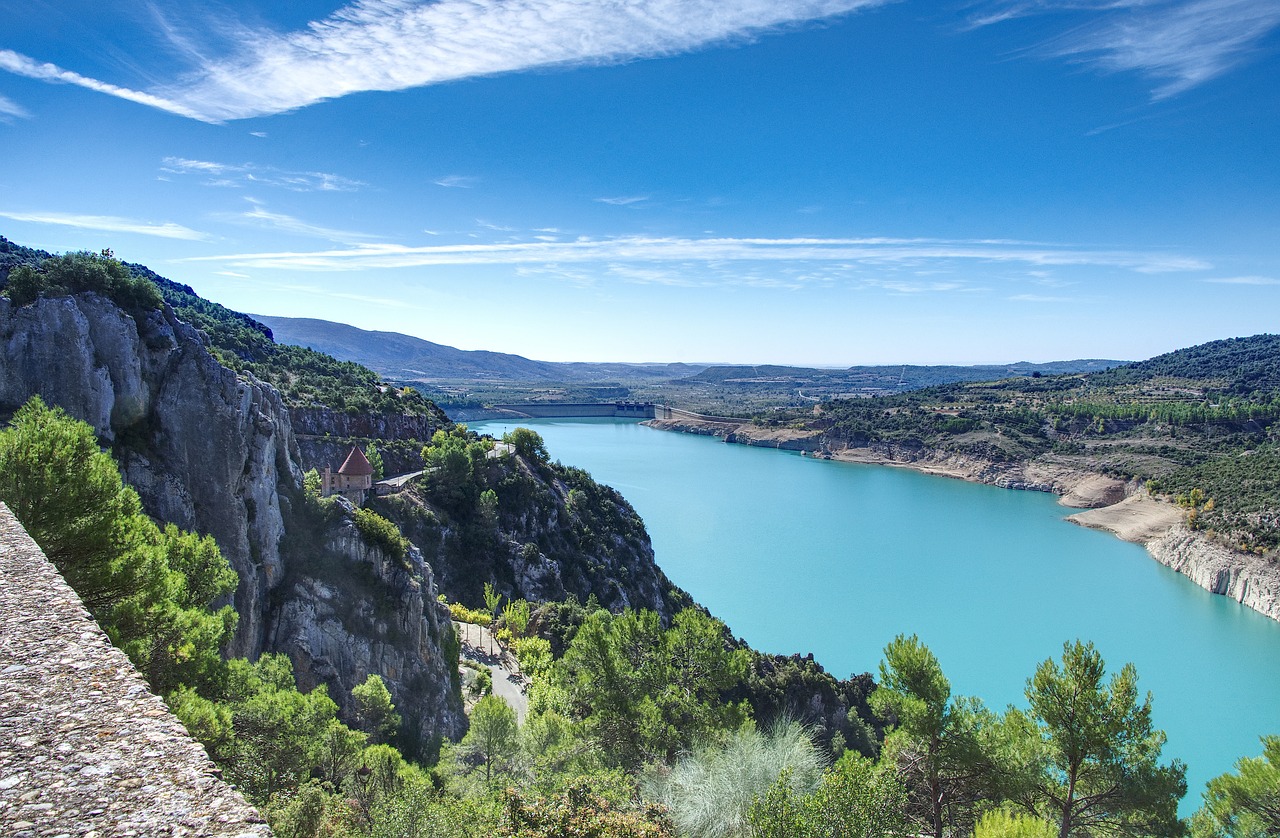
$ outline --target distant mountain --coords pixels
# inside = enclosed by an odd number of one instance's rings
[[[1018,377],[1101,371],[1122,365],[1126,361],[1099,359],[1080,359],[1044,363],[1016,362],[1011,364],[958,366],[954,365],[895,365],[855,366],[844,369],[807,368],[770,365],[750,366],[724,365],[710,366],[687,380],[718,384],[802,384],[810,386],[838,386],[856,390],[874,390],[895,391],[969,381],[987,381]]]
[[[368,331],[344,324],[317,319],[251,315],[270,327],[277,341],[311,348],[344,360],[356,361],[384,375],[404,380],[433,381],[459,380],[528,382],[533,381],[569,382],[629,379],[670,379],[686,377],[703,369],[705,365],[602,363],[563,363],[536,361],[518,355],[480,350],[463,350],[394,332]]]

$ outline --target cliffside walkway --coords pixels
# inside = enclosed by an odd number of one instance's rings
[[[272,835],[259,813],[218,776],[216,767],[159,698],[153,695],[123,652],[113,647],[74,593],[4,505],[0,504],[0,651],[0,834],[7,836],[200,836],[258,838]]]

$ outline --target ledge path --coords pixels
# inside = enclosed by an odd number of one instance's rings
[[[261,815],[218,776],[216,767],[159,698],[155,697],[124,654],[114,647],[71,590],[4,505],[0,503],[0,693],[0,834],[17,838],[28,836],[172,836],[270,836]]]

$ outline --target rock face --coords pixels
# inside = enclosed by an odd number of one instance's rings
[[[1179,524],[1162,536],[1146,543],[1147,551],[1161,563],[1183,574],[1210,592],[1226,596],[1271,618],[1280,620],[1280,567],[1266,559],[1232,550],[1209,541],[1191,530],[1184,524]]]
[[[292,426],[295,433],[301,436],[357,438],[430,440],[435,431],[452,424],[443,413],[438,410],[429,415],[350,413],[319,407],[307,408],[296,408],[291,411]]]
[[[417,548],[411,548],[402,560],[367,542],[350,517],[355,508],[340,496],[335,502],[340,512],[322,533],[324,539],[314,562],[291,569],[279,592],[283,604],[272,613],[267,645],[290,655],[301,690],[326,683],[330,696],[348,713],[351,691],[370,673],[380,673],[408,727],[404,736],[420,750],[431,747],[433,737],[458,737],[467,729],[458,690],[440,690],[439,685],[453,684],[457,670],[456,648],[449,612],[438,600],[434,573]]]
[[[108,445],[151,516],[214,537],[241,580],[233,599],[241,621],[228,653],[253,658],[265,651],[284,651],[295,657],[306,677],[332,684],[331,695],[342,706],[349,698],[350,687],[376,672],[392,685],[394,700],[414,705],[401,711],[410,725],[447,736],[458,732],[456,687],[441,666],[447,636],[437,629],[448,616],[437,602],[429,568],[423,566],[400,573],[386,573],[382,559],[356,550],[340,521],[334,534],[301,532],[311,524],[301,509],[301,460],[290,417],[274,388],[224,369],[206,350],[200,334],[166,309],[133,316],[94,293],[40,300],[17,309],[0,297],[0,416],[13,412],[35,394],[91,425]],[[371,573],[379,579],[384,600],[378,607],[405,611],[388,622],[386,631],[361,643],[362,605],[323,612],[324,590],[296,582],[307,577],[319,556],[305,547],[318,537],[334,541],[328,556],[350,573]],[[295,655],[288,645],[299,638],[317,641]],[[347,588],[340,580],[332,588],[341,594]],[[306,615],[315,616],[315,627],[305,626]],[[354,645],[337,655],[337,643]]]
[[[241,619],[230,653],[254,657],[263,650],[266,593],[281,581],[284,563],[279,546],[285,527],[280,495],[300,486],[297,449],[286,413],[275,390],[254,380],[242,380],[211,358],[197,332],[167,311],[152,311],[137,320],[103,297],[87,294],[40,300],[14,311],[8,300],[0,300],[0,410],[10,413],[35,394],[93,426],[100,438],[112,445],[127,482],[137,490],[149,515],[214,537],[241,579],[233,601]]]

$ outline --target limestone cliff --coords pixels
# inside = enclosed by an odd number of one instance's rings
[[[402,572],[391,572],[380,557],[357,548],[340,520],[313,530],[302,508],[302,462],[289,415],[275,389],[247,375],[239,377],[212,358],[200,335],[166,308],[133,316],[95,293],[41,299],[17,309],[0,297],[0,416],[6,416],[35,394],[91,425],[117,457],[127,482],[137,490],[149,515],[214,537],[241,579],[233,600],[241,619],[229,653],[253,658],[264,651],[287,651],[307,678],[331,684],[331,694],[342,705],[351,687],[372,671],[388,680],[409,724],[428,734],[454,735],[459,729],[457,689],[440,662],[445,658],[447,613],[436,601],[430,570],[418,560]],[[380,608],[404,610],[371,635],[364,631],[366,602],[325,612],[322,577],[338,592],[348,587],[342,576],[372,573],[379,581]],[[329,576],[316,576],[315,561],[330,561]],[[316,537],[329,544],[321,554],[307,548]],[[288,646],[301,637],[309,644],[295,651]]]
[[[1183,574],[1210,592],[1226,596],[1271,618],[1280,620],[1280,567],[1264,558],[1235,551],[1210,541],[1184,524],[1178,524],[1163,535],[1146,543],[1147,551],[1161,563]]]
[[[275,390],[223,368],[207,353],[198,333],[167,311],[152,311],[135,319],[111,302],[94,294],[42,299],[15,310],[7,299],[0,299],[0,411],[9,414],[35,393],[91,425],[102,440],[111,445],[128,483],[138,491],[148,512],[158,519],[213,536],[241,578],[233,602],[242,617],[230,653],[252,657],[262,652],[267,592],[282,580],[284,560],[278,548],[285,529],[280,491],[299,485],[298,453],[286,413]]]
[[[448,610],[440,604],[433,571],[418,549],[411,547],[403,558],[396,558],[362,536],[352,518],[354,507],[339,496],[327,516],[312,511],[310,528],[298,538],[297,547],[311,555],[308,562],[292,562],[277,595],[281,604],[271,612],[267,645],[290,655],[301,690],[324,683],[344,714],[348,713],[352,688],[363,681],[367,673],[380,673],[407,725],[402,738],[410,745],[409,752],[430,748],[437,737],[458,738],[467,727],[458,690],[440,688],[455,683],[457,668],[457,647]]]

